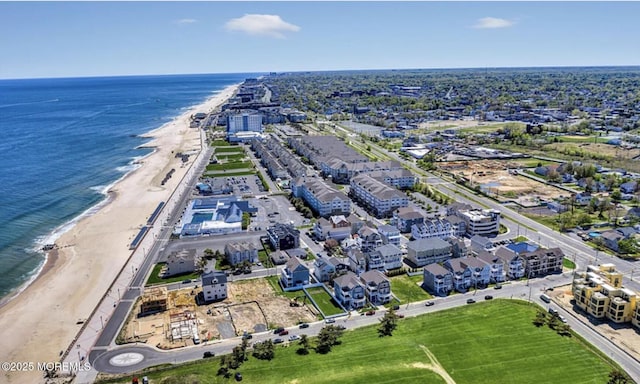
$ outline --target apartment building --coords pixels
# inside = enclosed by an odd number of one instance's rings
[[[297,178],[292,185],[292,191],[295,197],[301,197],[319,216],[326,217],[333,215],[348,215],[351,211],[351,200],[342,192],[330,186],[320,179],[316,178]]]
[[[378,218],[389,217],[399,208],[408,206],[408,196],[389,185],[379,180],[373,178],[366,174],[361,174],[352,178],[350,184],[350,195],[364,206],[367,211]]]
[[[429,264],[443,262],[451,258],[452,256],[452,247],[450,243],[438,238],[430,238],[411,241],[407,245],[407,254],[406,259],[416,267],[422,267]]]

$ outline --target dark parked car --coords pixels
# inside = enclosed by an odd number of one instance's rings
[[[399,305],[395,305],[391,308],[394,310],[399,310],[400,308],[400,306]]]
[[[304,328],[308,328],[309,326],[309,324],[307,323],[303,323],[299,325],[299,328],[303,329]]]
[[[487,295],[483,298],[486,300],[490,300],[493,299],[493,296],[489,295]]]
[[[499,290],[497,289],[502,289],[502,285],[500,284],[496,284],[494,287],[494,289]]]
[[[237,381],[242,381],[243,378],[241,373],[237,372],[236,372],[234,377],[235,377],[236,382]]]
[[[472,304],[476,302],[474,299],[470,298],[468,299],[467,299],[466,303],[468,304]]]
[[[284,340],[280,338],[277,338],[273,340],[273,343],[276,344],[283,343],[284,341]]]
[[[429,301],[425,303],[425,306],[432,306],[436,303],[433,301]]]
[[[282,327],[280,327],[274,330],[274,334],[279,334],[284,331],[284,328]]]
[[[371,316],[375,314],[375,311],[374,310],[370,310],[365,313],[367,317],[368,316]]]
[[[215,356],[215,353],[209,351],[206,351],[205,353],[204,351],[203,358],[210,358]]]

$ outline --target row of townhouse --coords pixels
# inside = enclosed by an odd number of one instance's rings
[[[294,155],[276,139],[271,134],[264,140],[253,140],[251,146],[257,157],[261,159],[261,163],[265,166],[270,175],[275,179],[279,177],[282,179],[306,176],[307,172],[307,167]]]
[[[356,200],[363,204],[370,213],[379,218],[391,216],[396,209],[403,207],[407,207],[409,199],[406,194],[403,193],[391,186],[366,174],[361,174],[351,178],[349,194]]]
[[[375,172],[378,176],[385,175],[394,170],[394,172],[404,170],[412,174],[401,166],[403,165],[398,161],[393,160],[387,161],[348,162],[342,159],[333,157],[335,158],[327,158],[320,163],[320,168],[324,176],[331,177],[333,182],[337,183],[348,184],[353,177],[359,174],[370,174]],[[394,174],[393,178],[397,178],[402,174]]]
[[[348,215],[351,211],[351,200],[342,192],[328,185],[320,179],[316,178],[297,178],[292,184],[292,192],[295,197],[302,198],[311,208],[315,212],[319,215],[325,217],[333,215]]]
[[[564,255],[560,248],[542,249],[519,254],[501,246],[494,253],[487,251],[482,251],[475,257],[448,258],[442,261],[430,263],[424,267],[423,287],[434,294],[441,295],[446,295],[453,290],[465,292],[472,287],[484,287],[491,283],[499,283],[509,279],[514,280],[526,277],[536,277],[561,272]]]
[[[606,318],[615,323],[631,322],[636,328],[640,328],[640,305],[638,305],[638,294],[632,290],[623,287],[622,273],[616,271],[614,264],[602,264],[598,266],[589,265],[586,271],[576,274],[573,279],[572,290],[576,305],[589,314],[597,318]]]
[[[225,245],[224,252],[225,255],[229,264],[233,266],[241,264],[245,262],[254,263],[258,261],[258,251],[257,247],[253,244],[248,242],[230,242]]]
[[[430,238],[436,238],[445,239],[451,237],[462,237],[466,232],[466,226],[464,221],[460,217],[451,215],[444,218],[440,218],[428,220],[425,220],[421,223],[412,225],[411,230],[412,237],[416,240]]]
[[[334,295],[335,299],[343,305],[346,309],[351,310],[361,308],[365,306],[367,301],[374,305],[379,305],[387,303],[391,300],[392,295],[390,281],[384,274],[375,270],[365,272],[358,276],[351,272],[345,274],[334,279],[333,282]]]
[[[341,159],[348,163],[367,162],[368,158],[360,154],[340,140],[334,136],[309,136],[293,137],[288,138],[288,144],[293,150],[301,156],[305,157],[320,170],[321,163],[330,159]]]

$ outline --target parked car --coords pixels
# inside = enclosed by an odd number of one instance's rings
[[[567,323],[567,321],[565,317],[561,315],[558,315],[559,319],[564,323]]]
[[[553,308],[549,308],[548,311],[551,315],[557,316],[558,315],[558,311]]]
[[[190,279],[186,279],[182,281],[182,284],[187,284],[191,283],[191,280]]]
[[[375,310],[370,310],[365,313],[366,316],[370,316],[375,315]]]
[[[466,303],[468,304],[472,304],[476,302],[474,299],[470,298],[468,299],[467,299]]]
[[[304,328],[308,328],[309,326],[309,324],[307,323],[303,323],[299,325],[299,328],[304,329]]]
[[[284,343],[284,340],[280,338],[277,338],[273,340],[273,343],[276,344]]]
[[[274,334],[281,334],[279,333],[284,331],[284,328],[282,327],[278,327],[280,328],[276,328],[274,331]]]
[[[489,295],[487,295],[483,298],[486,300],[490,300],[493,299],[493,296]]]
[[[400,308],[400,306],[399,305],[396,305],[392,306],[392,309],[395,310],[399,310]]]
[[[204,351],[203,358],[210,358],[215,356],[215,353],[209,351],[206,351],[205,353]]]
[[[433,301],[427,301],[425,304],[425,306],[432,306],[436,303]]]
[[[497,283],[494,287],[494,289],[499,290],[497,289],[502,289],[502,285],[498,283],[498,285]]]
[[[328,318],[330,319],[326,319],[326,323],[335,323],[335,319],[333,318]]]
[[[289,331],[288,330],[284,330],[278,333],[279,336],[284,336],[289,334]]]
[[[289,337],[289,341],[294,341],[300,339],[300,336],[296,335],[292,335]]]
[[[399,318],[403,318],[406,316],[404,314],[400,314],[396,316]]]

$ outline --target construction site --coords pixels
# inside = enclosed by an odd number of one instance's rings
[[[488,160],[476,160],[472,161],[459,161],[440,163],[438,167],[443,171],[447,172],[459,179],[463,180],[473,188],[478,187],[484,192],[502,202],[514,201],[525,207],[536,206],[543,201],[548,201],[563,195],[567,195],[567,192],[555,187],[545,184],[523,175],[518,164],[510,161]]]
[[[272,328],[290,326],[303,322],[309,322],[317,320],[317,312],[311,303],[305,300],[297,302],[276,294],[267,281],[263,279],[253,279],[228,283],[228,298],[223,301],[202,305],[196,305],[196,296],[203,290],[199,288],[168,291],[163,287],[148,288],[134,308],[132,314],[122,330],[118,339],[119,343],[143,342],[161,349],[171,349],[239,336],[245,333],[261,332]]]

